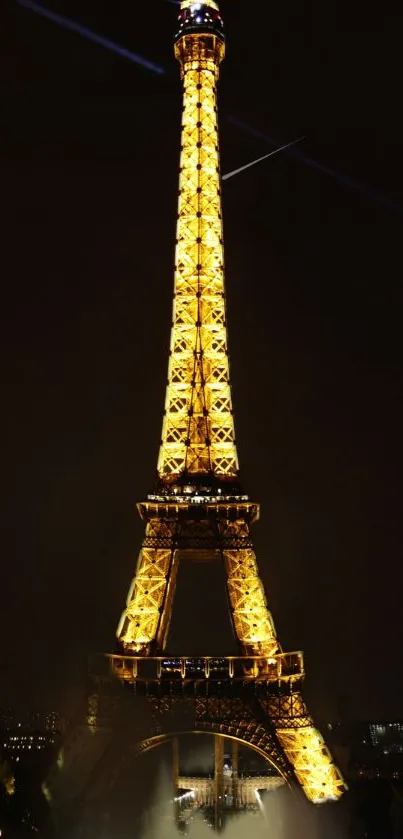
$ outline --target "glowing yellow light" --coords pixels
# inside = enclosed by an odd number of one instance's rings
[[[276,728],[277,737],[293,767],[296,776],[307,798],[315,804],[319,804],[340,798],[345,789],[345,783],[338,769],[335,765],[320,733],[312,724],[296,729],[286,729]]]
[[[15,791],[15,779],[13,774],[9,766],[6,762],[0,762],[0,784],[3,785],[6,795],[10,797],[14,795]]]
[[[158,472],[162,478],[175,477],[184,472],[202,474],[211,473],[218,477],[236,477],[238,470],[229,376],[224,289],[223,255],[216,90],[220,61],[223,55],[223,42],[214,36],[210,36],[211,46],[206,45],[206,38],[193,34],[191,38],[183,37],[176,45],[176,53],[181,63],[184,89],[182,127],[182,150],[181,154],[173,318],[165,409]]]
[[[201,4],[196,2],[196,0],[181,0],[181,10],[190,9],[194,9]],[[218,3],[213,0],[203,0],[203,5],[208,6],[218,11]]]
[[[124,649],[144,657],[165,651],[178,567],[182,554],[195,553],[211,559],[221,556],[225,565],[228,595],[235,632],[244,656],[262,656],[274,669],[281,650],[266,599],[250,537],[250,526],[258,515],[258,507],[242,496],[235,501],[230,491],[238,472],[228,361],[216,91],[220,63],[224,55],[224,39],[213,31],[205,33],[183,29],[175,44],[175,53],[180,63],[183,82],[183,104],[179,196],[173,310],[168,379],[158,469],[161,491],[138,506],[147,529],[117,635]],[[285,692],[267,701],[267,714],[276,728],[277,738],[308,799],[316,803],[341,797],[345,784],[298,691],[288,693],[290,674],[284,673],[280,662],[276,679]],[[214,500],[192,491],[194,476],[203,477],[217,496]],[[91,698],[87,724],[96,731],[98,715],[96,697]],[[264,663],[254,663],[253,677],[270,678]],[[181,10],[198,10],[194,0],[181,0]],[[121,679],[134,678],[129,666],[121,670]],[[208,0],[204,4],[218,11],[218,3]],[[180,547],[181,538],[192,547]],[[303,676],[302,658],[298,679]],[[197,503],[199,516],[193,515]]]
[[[282,651],[277,639],[272,618],[267,606],[265,592],[259,576],[256,556],[252,548],[248,547],[244,549],[224,550],[223,555],[228,582],[227,586],[236,634],[246,654],[265,656],[269,657]],[[242,539],[249,541],[250,536],[248,524],[242,521],[231,522],[225,521],[219,524],[224,541],[230,538],[242,545]]]
[[[50,791],[49,788],[45,782],[43,783],[42,784],[42,791],[45,798],[49,803],[52,803],[52,796]]]

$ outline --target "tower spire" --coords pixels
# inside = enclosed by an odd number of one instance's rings
[[[215,10],[215,11],[219,11],[218,3],[214,0],[206,0],[202,3],[195,2],[195,0],[181,0],[181,10],[185,10],[188,9],[192,10],[196,13],[200,12],[200,10],[203,6],[208,7]]]
[[[224,280],[224,266],[216,87],[219,74],[219,66],[225,51],[223,23],[216,2],[196,3],[182,0],[175,43],[175,54],[180,63],[183,83],[183,102],[179,191],[176,244],[173,317],[165,408],[158,468],[159,478],[165,483],[179,483],[191,476],[209,476],[214,480],[233,480],[238,475],[238,460],[235,442],[228,360]]]

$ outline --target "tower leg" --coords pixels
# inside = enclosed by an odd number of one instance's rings
[[[231,752],[232,774],[232,805],[235,810],[238,806],[238,787],[239,765],[239,745],[237,741],[233,740],[231,743]]]
[[[223,786],[224,750],[224,737],[215,735],[214,737],[215,747],[215,768],[214,777],[215,799],[215,828],[219,833],[223,827],[223,810],[224,800],[223,795],[224,791]]]

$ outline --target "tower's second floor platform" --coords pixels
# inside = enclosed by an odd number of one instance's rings
[[[303,652],[280,653],[269,658],[261,656],[191,657],[170,655],[160,656],[143,656],[110,654],[95,657],[91,664],[92,674],[102,680],[117,679],[127,684],[148,686],[147,690],[153,693],[158,685],[175,691],[177,687],[187,692],[199,692],[234,691],[237,685],[243,688],[247,686],[251,689],[267,686],[295,686],[302,681],[304,674]]]

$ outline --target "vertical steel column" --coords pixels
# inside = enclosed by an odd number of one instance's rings
[[[215,762],[214,779],[215,801],[215,828],[219,833],[223,827],[223,811],[224,799],[223,795],[224,791],[223,786],[224,749],[224,737],[216,735],[214,736],[215,750]]]
[[[172,738],[172,775],[173,787],[174,809],[174,821],[177,826],[179,825],[179,821],[180,807],[179,803],[176,799],[178,798],[179,782],[179,762],[180,758],[179,745],[179,741],[177,737]]]
[[[231,740],[231,752],[232,774],[232,804],[233,808],[238,808],[238,799],[239,797],[238,792],[239,786],[238,782],[239,772],[239,743],[235,740]]]

